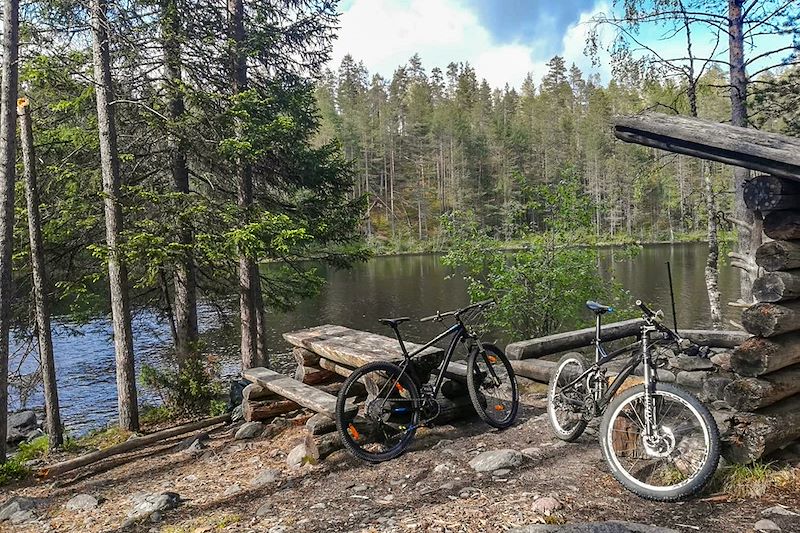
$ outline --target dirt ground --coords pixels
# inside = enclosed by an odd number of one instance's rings
[[[477,419],[420,431],[412,449],[395,460],[374,466],[357,461],[341,449],[320,463],[292,470],[286,466],[286,453],[302,439],[302,426],[291,427],[271,438],[233,441],[233,428],[223,428],[211,434],[210,447],[200,452],[175,451],[175,441],[72,473],[54,482],[12,487],[0,500],[16,494],[38,499],[35,513],[40,522],[21,525],[0,524],[1,531],[157,532],[168,533],[338,531],[503,531],[528,524],[620,520],[670,527],[680,531],[749,532],[767,507],[782,505],[800,512],[800,491],[796,482],[790,489],[770,490],[759,498],[734,499],[723,494],[706,494],[690,502],[666,504],[645,501],[625,491],[610,475],[602,459],[596,437],[586,434],[574,445],[556,440],[549,431],[542,395],[524,395],[518,423],[507,431],[492,430]],[[126,528],[121,527],[133,505],[131,496],[138,492],[177,492],[183,501],[176,509],[165,511],[157,524],[146,518]],[[474,472],[467,463],[481,451],[504,448],[526,449],[526,462],[501,477]],[[102,502],[95,510],[67,511],[65,502],[82,492],[99,497]],[[534,511],[533,502],[541,496],[553,496],[564,506],[548,517]],[[800,532],[799,517],[769,516],[786,532]],[[279,471],[277,481],[253,487],[251,481],[268,467]]]

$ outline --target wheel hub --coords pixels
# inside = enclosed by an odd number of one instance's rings
[[[648,436],[643,433],[642,438],[643,445],[648,455],[652,457],[663,458],[671,455],[675,448],[676,443],[674,435],[672,431],[669,427],[661,427],[656,435]]]

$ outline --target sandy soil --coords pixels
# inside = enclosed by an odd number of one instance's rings
[[[174,450],[175,441],[70,474],[54,483],[35,483],[3,491],[40,499],[35,512],[41,523],[12,526],[7,522],[0,526],[1,531],[60,531],[100,532],[133,531],[171,533],[329,531],[501,531],[527,524],[548,522],[561,523],[618,519],[670,527],[680,531],[750,532],[764,509],[779,504],[800,512],[800,490],[772,490],[760,498],[732,499],[724,495],[705,494],[699,499],[673,505],[645,501],[625,491],[608,473],[595,438],[588,434],[575,444],[562,443],[551,436],[541,395],[525,395],[518,423],[507,431],[494,431],[476,419],[421,431],[411,449],[398,459],[377,465],[362,464],[341,449],[319,464],[291,471],[285,464],[286,453],[302,439],[303,427],[294,426],[271,438],[235,442],[231,436],[235,428],[224,428],[211,434],[210,447],[196,454]],[[139,492],[177,492],[184,501],[178,508],[164,512],[158,524],[146,519],[122,529],[133,504],[131,496]],[[467,462],[481,451],[505,448],[529,449],[526,463],[500,478],[474,472]],[[70,512],[63,506],[72,497],[85,492],[105,499],[97,509]],[[532,503],[540,496],[554,496],[564,507],[548,517],[534,511]],[[256,488],[250,482],[267,467],[280,470],[277,481]],[[786,532],[800,532],[800,520],[770,516]]]

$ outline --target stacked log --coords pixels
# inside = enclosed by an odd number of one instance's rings
[[[735,348],[730,359],[731,380],[722,389],[722,399],[729,409],[722,431],[724,436],[726,457],[731,461],[744,462],[755,460],[800,438],[800,181],[770,176],[758,176],[746,184],[744,198],[748,208],[763,215],[763,232],[770,239],[757,249],[755,259],[760,275],[753,284],[754,304],[742,312],[742,325],[752,336]]]

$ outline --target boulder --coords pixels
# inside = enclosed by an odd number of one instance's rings
[[[35,412],[31,411],[22,411],[15,413],[11,413],[8,417],[7,443],[15,444],[26,440],[29,434],[38,428],[38,426]]]
[[[714,364],[710,359],[694,356],[689,356],[684,354],[680,354],[676,356],[669,358],[669,363],[671,367],[686,371],[709,370],[714,369]]]
[[[774,522],[768,519],[761,519],[754,524],[754,530],[758,532],[782,532],[781,528]]]
[[[320,454],[312,435],[307,432],[303,440],[303,441],[290,451],[287,457],[287,465],[291,468],[299,468],[306,464],[315,464],[319,461]]]
[[[98,498],[89,494],[78,494],[71,498],[65,505],[65,509],[72,511],[80,511],[91,510],[97,508],[100,502]]]
[[[517,450],[509,449],[502,449],[498,450],[487,451],[480,454],[471,460],[469,464],[476,472],[489,472],[501,469],[508,469],[515,468],[521,465],[523,461],[523,454]]]
[[[128,515],[128,519],[123,523],[123,527],[127,527],[138,521],[155,513],[161,515],[164,511],[175,508],[183,501],[177,493],[172,492],[154,493],[140,492],[131,496],[131,500],[134,504]]]
[[[234,440],[241,440],[254,438],[261,435],[264,429],[264,425],[260,422],[254,421],[245,423],[235,432]]]
[[[532,505],[532,511],[538,514],[548,516],[557,511],[563,508],[563,504],[555,498],[548,496],[542,497],[535,500]]]
[[[0,505],[0,522],[8,520],[17,512],[30,510],[35,506],[35,502],[33,499],[21,496],[15,496]]]
[[[279,479],[280,473],[277,469],[266,469],[261,471],[257,476],[250,481],[250,485],[256,487],[260,487],[269,484],[273,483]]]
[[[706,380],[711,374],[711,372],[702,370],[696,371],[682,371],[677,374],[677,383],[682,386],[686,387],[695,391],[701,391]]]
[[[731,358],[732,354],[729,352],[722,352],[714,354],[710,359],[711,362],[722,370],[728,372],[732,371],[731,362]]]

